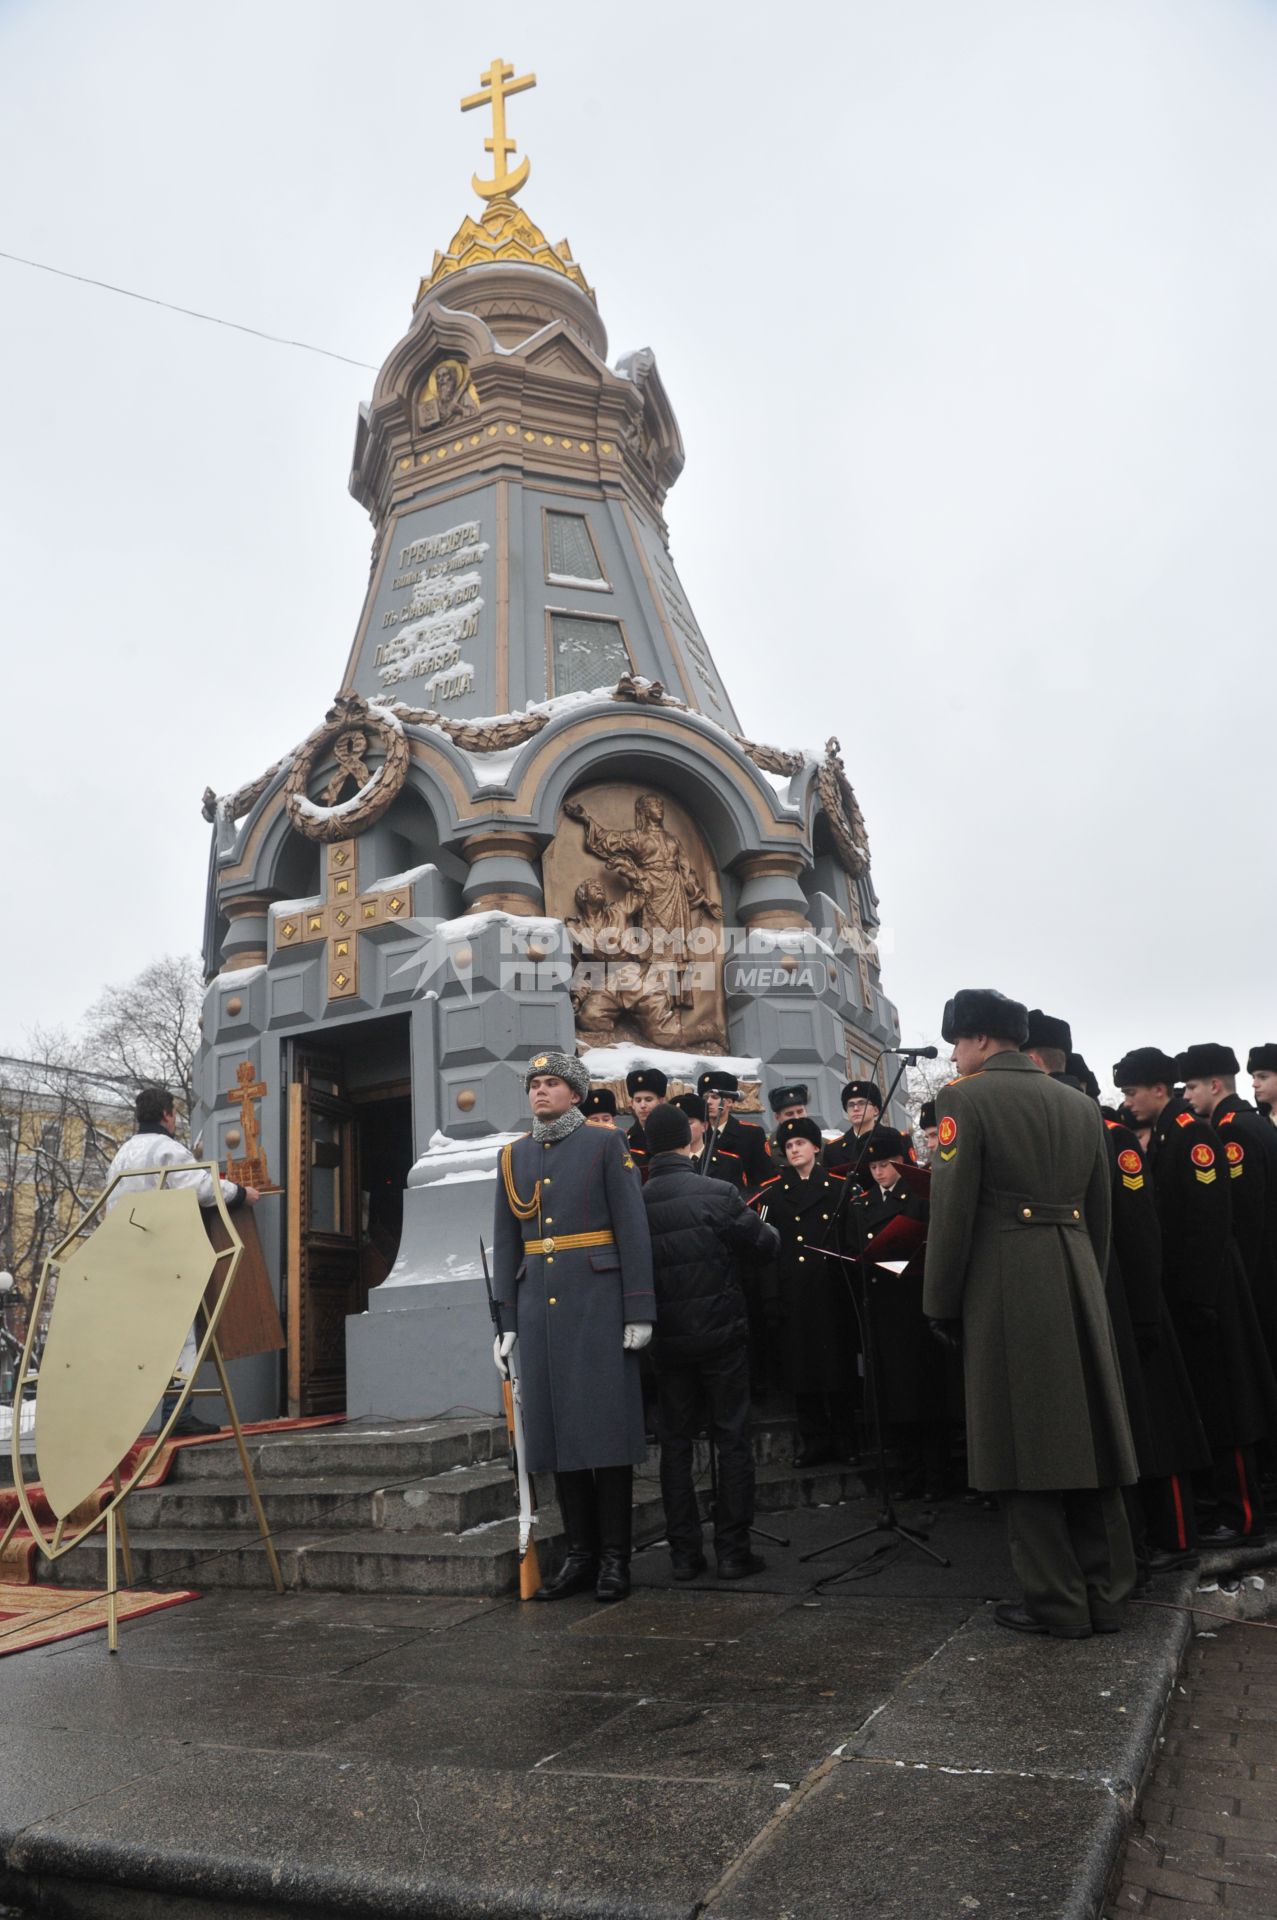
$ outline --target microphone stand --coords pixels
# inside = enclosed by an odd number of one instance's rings
[[[903,1545],[920,1551],[945,1568],[953,1563],[930,1544],[925,1530],[910,1528],[899,1521],[890,1491],[880,1399],[875,1313],[865,1249],[863,1217],[856,1213],[857,1254],[853,1257],[834,1249],[818,1249],[829,1257],[840,1260],[854,1305],[858,1310],[864,1342],[866,1395],[870,1433],[878,1465],[880,1510],[876,1521],[834,1541],[799,1556],[800,1564],[882,1532]],[[842,1217],[849,1202],[851,1174],[833,1219],[835,1241],[839,1240]],[[849,1577],[863,1562],[857,1562],[814,1583],[819,1588]],[[886,1097],[882,1111],[886,1112],[910,1056],[905,1054]],[[847,1269],[858,1265],[861,1277],[861,1301],[857,1304],[854,1283]],[[858,1171],[864,1160],[863,1148],[852,1171]]]

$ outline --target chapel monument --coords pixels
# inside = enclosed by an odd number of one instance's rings
[[[499,1145],[527,1125],[523,1065],[541,1047],[581,1050],[595,1079],[621,1087],[627,1067],[648,1061],[689,1086],[703,1065],[729,1064],[747,1086],[804,1079],[825,1125],[842,1125],[838,1091],[846,1077],[868,1077],[899,1029],[881,987],[867,835],[835,738],[819,754],[785,751],[746,738],[674,567],[663,508],[685,459],[679,427],[650,350],[610,363],[596,298],[566,240],[552,246],[516,199],[530,172],[507,128],[506,102],[536,82],[496,59],[461,108],[491,114],[491,173],[472,181],[481,202],[420,282],[407,332],[389,353],[358,419],[349,487],[374,525],[371,577],[335,700],[303,740],[253,782],[204,802],[213,837],[205,932],[207,987],[198,1070],[204,1153],[261,1164],[284,1196],[258,1217],[287,1332],[287,1354],[244,1361],[243,1411],[431,1416],[454,1405],[497,1406],[478,1240],[489,1235]]]

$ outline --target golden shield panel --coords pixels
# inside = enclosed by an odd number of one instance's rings
[[[170,1168],[140,1169],[114,1179],[43,1262],[14,1389],[14,1404],[19,1406],[29,1382],[35,1386],[35,1449],[43,1502],[56,1522],[51,1539],[33,1507],[18,1419],[13,1422],[11,1460],[21,1516],[45,1556],[58,1558],[111,1516],[152,1465],[188,1398],[194,1375],[184,1383],[166,1422],[130,1460],[126,1481],[118,1471],[168,1387],[193,1321],[198,1335],[196,1372],[210,1350],[241,1261],[244,1246],[227,1211],[213,1163],[192,1162],[214,1178],[215,1203],[205,1214],[193,1187],[165,1187]],[[159,1187],[136,1190],[132,1183],[139,1177],[160,1179]],[[122,1182],[129,1186],[110,1210],[106,1205]],[[219,1246],[209,1238],[214,1216],[220,1221]],[[98,1493],[111,1480],[114,1496],[103,1502]]]
[[[89,1237],[62,1262],[37,1383],[35,1441],[40,1481],[53,1514],[62,1520],[106,1480],[136,1439],[169,1383],[216,1261],[194,1189],[186,1187],[124,1194]]]

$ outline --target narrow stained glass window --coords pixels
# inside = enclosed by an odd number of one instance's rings
[[[551,577],[607,584],[584,515],[556,512],[549,512],[547,516],[548,530],[548,570]]]
[[[551,614],[552,695],[614,686],[621,675],[631,667],[618,622],[581,618],[565,614]]]

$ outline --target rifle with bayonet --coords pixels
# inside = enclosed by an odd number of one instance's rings
[[[507,1357],[502,1364],[503,1375],[502,1390],[510,1453],[510,1466],[515,1478],[519,1507],[519,1593],[522,1600],[530,1599],[542,1584],[535,1541],[532,1536],[536,1512],[534,1491],[527,1470],[520,1382]],[[485,1244],[480,1235],[480,1253],[491,1318],[496,1334],[502,1336],[500,1309],[494,1297]]]

